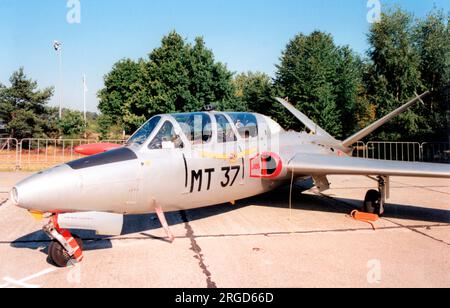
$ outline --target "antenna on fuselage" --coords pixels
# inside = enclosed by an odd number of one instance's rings
[[[203,111],[208,112],[214,111],[216,110],[216,106],[213,104],[205,104],[203,108]]]

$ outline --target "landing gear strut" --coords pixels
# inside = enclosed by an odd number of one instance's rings
[[[368,191],[365,197],[363,209],[366,213],[376,214],[380,216],[384,214],[384,208],[386,200],[389,196],[389,178],[384,176],[380,176],[375,179],[378,183],[378,190],[372,190]]]
[[[61,229],[58,224],[58,215],[53,215],[48,224],[43,227],[43,231],[53,240],[49,247],[48,251],[48,255],[50,259],[53,263],[59,267],[66,267],[74,264],[79,262],[83,259],[82,248],[82,243],[81,239],[77,236],[72,234],[67,230]]]

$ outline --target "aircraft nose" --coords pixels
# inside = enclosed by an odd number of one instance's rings
[[[28,190],[31,186],[30,184],[35,181],[31,181],[30,179],[26,179],[26,180],[19,183],[14,187],[12,189],[10,193],[10,201],[11,199],[13,205],[26,209],[32,209],[30,208],[29,207],[33,196],[31,196],[32,193]],[[32,177],[36,178],[38,177],[34,176]]]
[[[70,168],[66,165],[62,165],[57,167],[38,173],[20,182],[11,190],[10,199],[14,205],[29,210],[45,212],[50,212],[56,208],[56,204],[67,194],[66,187],[74,188],[72,185],[68,186],[67,183],[72,182],[72,173]]]
[[[10,193],[10,200],[12,201],[13,205],[18,206],[19,204],[18,190],[17,187],[13,187]]]

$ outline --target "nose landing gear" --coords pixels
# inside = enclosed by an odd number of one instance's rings
[[[77,236],[72,234],[67,230],[60,228],[58,224],[58,215],[53,215],[49,223],[43,227],[43,231],[54,241],[49,245],[48,255],[50,259],[53,263],[59,267],[66,267],[72,264],[76,263],[81,262],[83,258],[82,247],[82,243],[81,239]]]
[[[376,214],[380,216],[384,214],[384,208],[386,200],[389,196],[389,178],[384,176],[380,176],[375,179],[378,183],[378,190],[369,190],[366,195],[364,202],[363,211],[367,213]]]

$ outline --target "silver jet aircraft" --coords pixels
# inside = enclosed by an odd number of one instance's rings
[[[344,141],[335,139],[282,98],[277,100],[308,128],[310,132],[288,132],[267,116],[252,113],[206,112],[158,115],[150,119],[129,139],[124,147],[70,162],[36,174],[17,184],[11,191],[11,200],[15,205],[28,210],[34,215],[45,215],[51,219],[43,228],[53,241],[49,248],[49,258],[60,267],[82,259],[82,241],[67,230],[93,230],[102,235],[118,235],[122,232],[123,215],[156,213],[169,238],[173,240],[164,212],[192,209],[230,202],[262,194],[299,179],[313,178],[318,191],[329,190],[328,175],[358,175],[371,177],[378,182],[378,190],[372,190],[367,193],[364,203],[364,210],[371,213],[383,214],[385,201],[389,196],[389,176],[450,178],[450,165],[383,161],[353,158],[351,146],[423,98],[426,94],[419,96],[380,120]]]

